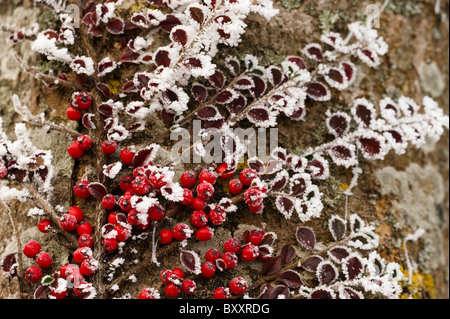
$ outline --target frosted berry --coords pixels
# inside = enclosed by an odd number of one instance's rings
[[[75,108],[71,106],[69,106],[66,113],[67,114],[67,118],[72,121],[79,121],[82,117],[82,112]]]
[[[63,279],[64,278],[67,279],[69,282],[74,283],[78,282],[79,281],[83,279],[82,275],[78,266],[72,264],[68,264],[70,265],[65,266]]]
[[[85,181],[81,181],[77,182],[73,189],[74,189],[74,193],[78,198],[85,199],[89,198],[91,195],[88,188],[89,183]]]
[[[146,176],[146,170],[142,167],[138,167],[133,170],[133,177],[135,178],[139,176]]]
[[[193,226],[198,228],[206,226],[209,220],[208,217],[208,215],[202,211],[196,211],[191,214],[191,216],[190,221]]]
[[[256,188],[250,188],[246,190],[244,194],[244,199],[246,203],[250,206],[252,206],[257,207],[263,204],[264,197],[264,193],[260,190]]]
[[[108,217],[108,223],[113,224],[113,225],[117,224],[117,212],[113,212],[109,214]]]
[[[69,208],[68,214],[69,214],[75,217],[78,223],[82,222],[83,221],[85,216],[83,211],[78,207],[77,206],[73,206]]]
[[[60,218],[60,225],[64,230],[68,231],[72,231],[76,229],[77,225],[77,220],[75,216],[68,214],[63,214]]]
[[[91,248],[87,247],[83,247],[76,249],[73,254],[73,259],[76,263],[80,264],[85,260],[91,258],[92,258],[92,252]]]
[[[172,242],[173,240],[173,238],[172,231],[168,229],[164,229],[159,232],[159,240],[162,245],[166,245]]]
[[[185,274],[181,268],[174,268],[172,271],[172,273],[182,279],[185,277]]]
[[[148,213],[148,217],[150,221],[158,221],[162,219],[164,215],[165,211],[164,207],[159,204],[156,205],[151,207],[150,208],[147,213]]]
[[[117,233],[116,239],[120,242],[126,241],[131,235],[131,233],[130,229],[127,228],[120,224],[118,224],[117,226],[116,224],[115,230]]]
[[[259,246],[261,243],[262,239],[265,233],[259,230],[252,230],[250,233],[250,238],[249,236],[250,243],[251,243],[256,246]]]
[[[156,296],[154,290],[150,288],[146,288],[142,290],[138,298],[139,299],[156,299]]]
[[[51,287],[50,290],[50,294],[57,299],[62,300],[60,299],[65,299],[67,295],[67,289],[60,291],[56,289]]]
[[[73,158],[77,159],[81,158],[84,154],[84,152],[83,150],[79,148],[77,141],[74,141],[71,145],[67,150],[69,155]]]
[[[66,274],[67,267],[71,264],[66,264],[60,267],[60,276],[65,279],[66,279],[67,275]]]
[[[36,266],[31,266],[26,270],[25,277],[29,282],[34,283],[35,283],[41,280],[43,274],[42,269]]]
[[[102,243],[105,250],[109,252],[111,252],[117,249],[118,245],[118,240],[113,238],[105,238]]]
[[[80,236],[84,234],[89,234],[90,236],[93,232],[93,228],[92,225],[88,222],[81,222],[77,227],[77,234]]]
[[[185,188],[183,190],[183,199],[179,202],[183,205],[187,206],[192,204],[193,199],[193,195],[191,191],[189,189]]]
[[[256,246],[251,244],[246,246],[242,249],[241,256],[242,260],[246,262],[250,262],[258,258],[259,254],[259,248]]]
[[[132,186],[133,178],[129,176],[124,176],[120,181],[120,187],[122,191],[126,192],[128,190],[132,189]]]
[[[111,155],[115,153],[117,149],[117,144],[115,141],[105,140],[102,144],[101,148],[104,154],[109,155]]]
[[[253,170],[249,168],[245,168],[240,174],[239,177],[240,181],[245,185],[243,186],[250,186],[253,180],[254,179],[258,176],[256,172]]]
[[[167,182],[163,179],[165,179],[165,175],[160,173],[154,172],[152,172],[149,176],[148,178],[150,182],[151,185],[155,188],[161,188],[167,184]]]
[[[191,206],[193,210],[198,211],[203,211],[206,205],[206,201],[198,197],[195,197],[192,201],[192,202]]]
[[[228,240],[227,240],[224,245],[224,251],[227,252],[237,253],[240,250],[241,246],[239,239],[233,238]]]
[[[181,241],[186,239],[188,235],[191,231],[187,225],[185,224],[180,223],[180,224],[175,225],[172,230],[172,234],[174,239],[178,241]]]
[[[80,281],[76,283],[73,290],[75,294],[79,297],[81,297],[83,293],[83,292],[87,292],[91,284],[90,284],[85,281]]]
[[[245,279],[241,277],[235,277],[230,281],[229,288],[231,293],[235,295],[240,295],[244,293],[247,288],[247,283]]]
[[[214,187],[211,183],[207,182],[201,182],[197,187],[197,196],[201,199],[205,201],[209,200],[214,194]]]
[[[97,265],[96,261],[95,261],[91,259],[87,259],[83,261],[80,267],[80,271],[82,275],[87,276],[89,276],[93,274],[97,269],[98,268]]]
[[[194,294],[196,287],[196,283],[194,281],[190,280],[184,280],[182,285],[182,289],[183,291],[186,295],[190,295]]]
[[[230,181],[229,186],[229,192],[234,195],[237,195],[241,193],[243,189],[243,185],[241,181],[237,179],[234,179]]]
[[[229,252],[227,252],[223,254],[222,259],[224,261],[226,265],[226,269],[232,269],[236,267],[238,263],[238,258],[235,253]]]
[[[41,249],[41,245],[37,241],[31,240],[24,246],[22,253],[23,252],[24,255],[29,258],[35,258],[38,253],[39,253]]]
[[[217,179],[217,173],[214,171],[205,169],[200,173],[199,178],[200,183],[205,182],[207,182],[214,185]]]
[[[205,278],[209,278],[213,277],[216,271],[216,266],[211,262],[207,261],[202,264],[201,269],[202,276]]]
[[[173,283],[169,283],[165,288],[165,292],[166,296],[171,298],[176,297],[181,293],[181,289],[178,287]]]
[[[88,234],[84,234],[80,236],[78,240],[79,247],[87,247],[92,248],[94,244],[94,242],[92,236]]]
[[[77,142],[77,146],[83,151],[86,151],[92,147],[92,140],[90,136],[86,135],[81,135],[83,136],[79,136],[76,141]]]
[[[36,259],[36,263],[42,268],[47,268],[51,266],[53,260],[52,257],[49,253],[45,252],[41,252],[37,255]]]
[[[133,191],[136,195],[141,196],[148,194],[150,192],[151,188],[150,182],[143,176],[138,176],[133,180],[132,185]]]
[[[214,234],[214,230],[210,227],[209,226],[205,226],[200,228],[199,228],[196,233],[196,238],[200,241],[207,241],[211,240]]]
[[[128,166],[130,166],[132,165],[135,154],[135,152],[131,151],[130,148],[126,148],[121,151],[120,156],[122,163]]]
[[[129,224],[134,225],[134,226],[139,225],[140,221],[139,216],[140,213],[135,209],[133,209],[128,212],[127,219]]]
[[[89,109],[92,104],[92,97],[89,93],[85,92],[82,92],[78,94],[76,98],[76,103],[79,109],[84,110],[85,110]]]
[[[220,225],[224,223],[226,219],[226,213],[221,207],[217,206],[209,211],[209,219],[213,225]]]
[[[217,169],[216,170],[217,173],[220,178],[225,180],[233,177],[235,173],[235,170],[229,170],[228,168],[228,164],[224,163],[220,165],[219,165]]]
[[[170,282],[170,278],[172,277],[173,273],[171,270],[163,270],[160,274],[160,280],[165,284],[169,284]]]
[[[190,170],[189,171],[185,171],[181,176],[180,181],[181,186],[185,188],[190,188],[194,187],[197,181],[197,175],[194,171]]]
[[[43,233],[48,233],[50,231],[51,225],[51,221],[48,219],[44,219],[40,221],[39,221],[37,225],[39,231]]]
[[[228,288],[220,287],[214,291],[214,299],[229,299],[230,297],[230,292]]]
[[[262,204],[258,205],[249,205],[249,207],[250,211],[256,214],[261,213],[264,207],[264,205]]]
[[[104,209],[107,210],[113,210],[116,204],[116,200],[114,196],[111,194],[106,194],[102,199],[101,203]]]
[[[124,195],[125,196],[120,197],[118,203],[122,211],[126,213],[132,210],[131,198],[133,196],[128,196]]]
[[[219,250],[214,248],[212,248],[206,252],[205,257],[206,261],[213,262],[213,263],[216,262],[217,259],[221,258],[221,254]]]
[[[1,179],[5,178],[8,174],[8,170],[6,166],[3,162],[0,162],[0,179]]]

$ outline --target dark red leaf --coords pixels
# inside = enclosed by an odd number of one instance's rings
[[[344,261],[344,263],[346,271],[345,273],[347,277],[348,280],[352,280],[359,277],[362,273],[364,268],[363,264],[360,258],[356,256],[348,258]]]
[[[211,84],[217,89],[221,89],[224,85],[225,81],[225,77],[221,71],[216,70],[214,74],[208,78]]]
[[[122,55],[122,56],[120,60],[122,62],[133,62],[139,59],[140,55],[139,53],[130,50],[126,52]]]
[[[200,266],[199,263],[200,263],[200,259],[197,254],[191,251],[181,251],[180,256],[180,260],[183,265],[188,271],[192,273],[196,273]]]
[[[169,52],[161,49],[156,52],[154,59],[155,64],[158,66],[168,67],[170,65],[171,61],[171,60],[169,57]]]
[[[191,93],[196,101],[203,103],[205,102],[208,95],[208,91],[207,90],[203,85],[196,83],[192,85],[191,89]]]
[[[305,271],[316,273],[318,265],[323,261],[323,258],[319,256],[312,256],[308,258],[301,264],[301,266]]]
[[[156,150],[152,147],[148,148],[146,148],[138,151],[135,155],[133,161],[133,166],[135,167],[146,166],[150,163],[153,153]]]
[[[332,264],[327,262],[323,262],[318,266],[317,273],[318,278],[321,285],[328,285],[332,283],[337,279],[338,275],[335,268]]]
[[[297,65],[298,66],[300,70],[306,69],[306,65],[302,58],[301,58],[297,56],[291,56],[287,58],[288,61],[293,63]]]
[[[104,185],[100,183],[90,183],[88,186],[89,191],[92,196],[98,199],[102,199],[108,193]]]
[[[164,30],[168,32],[171,32],[172,28],[173,28],[178,25],[181,25],[181,23],[179,19],[176,16],[172,15],[167,15],[166,19],[160,22],[160,27]]]
[[[203,10],[197,7],[190,7],[189,10],[189,14],[191,18],[195,21],[200,24],[202,24],[204,20],[204,15]]]
[[[312,57],[314,59],[317,61],[322,61],[323,59],[323,54],[321,49],[320,46],[317,45],[307,46],[306,50]]]
[[[289,287],[292,288],[298,288],[304,284],[300,276],[296,271],[290,270],[286,270],[276,278],[280,280]]]
[[[95,117],[95,115],[91,113],[87,113],[83,115],[82,119],[82,123],[85,128],[90,129],[96,129],[95,123],[92,120],[93,117]]]
[[[288,264],[293,261],[296,256],[296,254],[295,250],[292,246],[288,245],[286,245],[282,247],[280,254],[281,261],[282,265],[284,265]]]
[[[111,92],[109,88],[106,84],[102,83],[97,83],[96,87],[105,97],[109,97],[111,96]]]
[[[329,225],[331,233],[335,241],[340,241],[345,235],[347,227],[345,221],[337,216],[333,216],[329,221]]]
[[[341,262],[341,261],[349,256],[349,252],[346,248],[342,247],[338,247],[331,249],[329,252],[329,254],[333,256],[337,261]]]
[[[245,97],[243,95],[239,94],[238,95],[234,100],[233,100],[225,105],[228,111],[232,114],[239,114],[245,107],[247,103],[247,101]]]
[[[332,116],[331,116],[329,120],[328,121],[330,127],[333,131],[331,132],[337,137],[342,137],[343,134],[346,133],[349,127],[350,123],[348,122],[348,118],[342,115],[336,114]]]
[[[359,140],[362,150],[363,151],[367,153],[371,156],[374,156],[380,154],[382,150],[382,145],[380,140],[376,138],[360,138]]]
[[[188,36],[186,31],[180,28],[177,28],[176,30],[171,33],[171,38],[172,36],[173,41],[183,46],[185,46],[186,45],[188,40]]]
[[[290,297],[290,292],[288,287],[281,285],[277,285],[277,286],[273,288],[269,296],[269,299],[278,299],[280,295],[284,296],[284,299],[289,299]]]
[[[225,104],[229,103],[233,100],[234,94],[234,92],[230,90],[224,90],[218,95],[215,101],[220,104]]]
[[[323,289],[316,289],[316,290],[312,292],[310,296],[312,300],[313,299],[333,299],[333,298],[332,294],[328,291]]]
[[[369,126],[373,118],[372,119],[373,116],[372,111],[366,106],[361,104],[356,106],[356,116],[367,126]]]
[[[264,93],[267,87],[267,86],[264,80],[258,76],[252,76],[252,79],[254,83],[254,85],[250,90],[252,94],[252,96],[256,99],[262,96]]]
[[[304,247],[309,250],[314,250],[316,242],[316,237],[314,232],[311,228],[305,227],[298,227],[296,231],[296,238],[299,243]]]
[[[306,92],[311,99],[319,101],[324,101],[329,100],[330,96],[329,89],[323,84],[319,82],[312,82],[307,85],[307,89]]]
[[[36,299],[41,299],[45,297],[47,297],[50,292],[50,290],[49,286],[40,285],[35,291],[33,296],[35,300]]]
[[[200,119],[205,120],[210,120],[214,119],[217,115],[221,115],[218,112],[217,108],[213,106],[206,106],[197,112],[197,115]]]
[[[118,18],[108,21],[108,23],[106,25],[107,30],[111,33],[114,34],[122,34],[124,31],[124,25],[125,27],[123,20],[119,18]]]
[[[275,274],[279,272],[281,268],[281,260],[280,256],[278,256],[270,259],[264,263],[262,268],[261,275],[264,276],[270,276]]]

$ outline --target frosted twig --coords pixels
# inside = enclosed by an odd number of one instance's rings
[[[420,228],[413,234],[411,234],[407,236],[404,240],[403,247],[404,245],[406,264],[407,262],[408,275],[409,279],[408,280],[409,285],[412,285],[413,268],[410,260],[407,248],[407,242],[410,241],[416,241],[426,232],[421,228]]]

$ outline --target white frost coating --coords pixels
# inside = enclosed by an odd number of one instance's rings
[[[41,54],[45,55],[50,60],[55,60],[60,61],[66,63],[71,63],[73,59],[69,53],[67,48],[59,49],[56,45],[56,39],[52,38],[53,39],[49,39],[42,33],[38,33],[36,40],[32,44],[32,50]]]
[[[6,186],[2,186],[0,189],[0,200],[7,201],[14,200],[18,200],[21,202],[25,202],[30,195],[28,191],[26,190],[19,190],[14,188],[10,188]]]
[[[36,207],[35,207],[31,209],[30,209],[27,215],[29,217],[35,217],[44,216],[45,214],[45,212],[43,210]]]

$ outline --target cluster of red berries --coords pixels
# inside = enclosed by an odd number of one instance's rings
[[[55,283],[56,285],[52,284],[50,288],[51,295],[57,299],[63,299],[67,297],[69,285],[70,287],[71,285],[76,296],[81,297],[85,294],[89,294],[93,289],[93,285],[87,282],[83,277],[84,273],[91,273],[88,269],[93,267],[97,267],[96,263],[91,259],[91,265],[78,267],[77,265],[71,264],[66,264],[60,267],[59,276],[54,277],[60,277]],[[75,253],[73,258],[80,258],[79,256],[75,257]],[[63,280],[62,284],[58,283]],[[78,256],[81,253],[77,253]]]
[[[78,240],[79,247],[87,247],[92,248],[94,244],[93,237],[92,239],[93,227],[89,222],[85,222],[84,219],[85,216],[83,211],[77,206],[72,206],[67,213],[63,214],[60,218],[60,224],[61,228],[69,232],[77,230],[76,231],[79,237]]]
[[[89,93],[85,92],[81,92],[81,93],[76,92],[72,95],[71,104],[67,110],[67,116],[69,120],[75,121],[79,121],[82,117],[83,116],[82,111],[84,111],[88,110],[91,106],[93,101],[92,97]]]
[[[41,251],[41,245],[37,241],[31,240],[24,246],[22,251],[25,256],[29,258],[33,258],[38,266],[32,266],[27,269],[25,274],[25,278],[31,283],[35,283],[41,280],[43,273],[42,269],[49,268],[52,264],[53,260],[51,255],[49,253]]]
[[[172,297],[170,298],[176,297],[182,292],[187,295],[191,295],[195,292],[196,286],[195,282],[191,280],[185,279],[185,274],[180,268],[176,268],[172,270],[165,270],[161,272],[160,277],[161,281],[166,285],[164,290],[167,297]]]
[[[92,249],[89,247],[81,247],[76,250],[75,251],[73,255],[73,260],[78,264],[80,264],[80,273],[85,276],[89,276],[93,274],[97,270],[98,266],[98,262],[93,258]]]
[[[235,277],[230,281],[229,286],[228,288],[224,287],[220,287],[215,290],[214,293],[214,299],[229,299],[231,296],[231,294],[236,296],[241,295],[245,292],[248,286],[247,282],[244,278],[240,277]]]
[[[189,226],[183,223],[180,223],[175,225],[172,229],[173,230],[168,229],[164,229],[159,232],[159,239],[161,244],[165,245],[171,243],[173,240],[182,241],[191,236],[192,231],[189,227]]]

